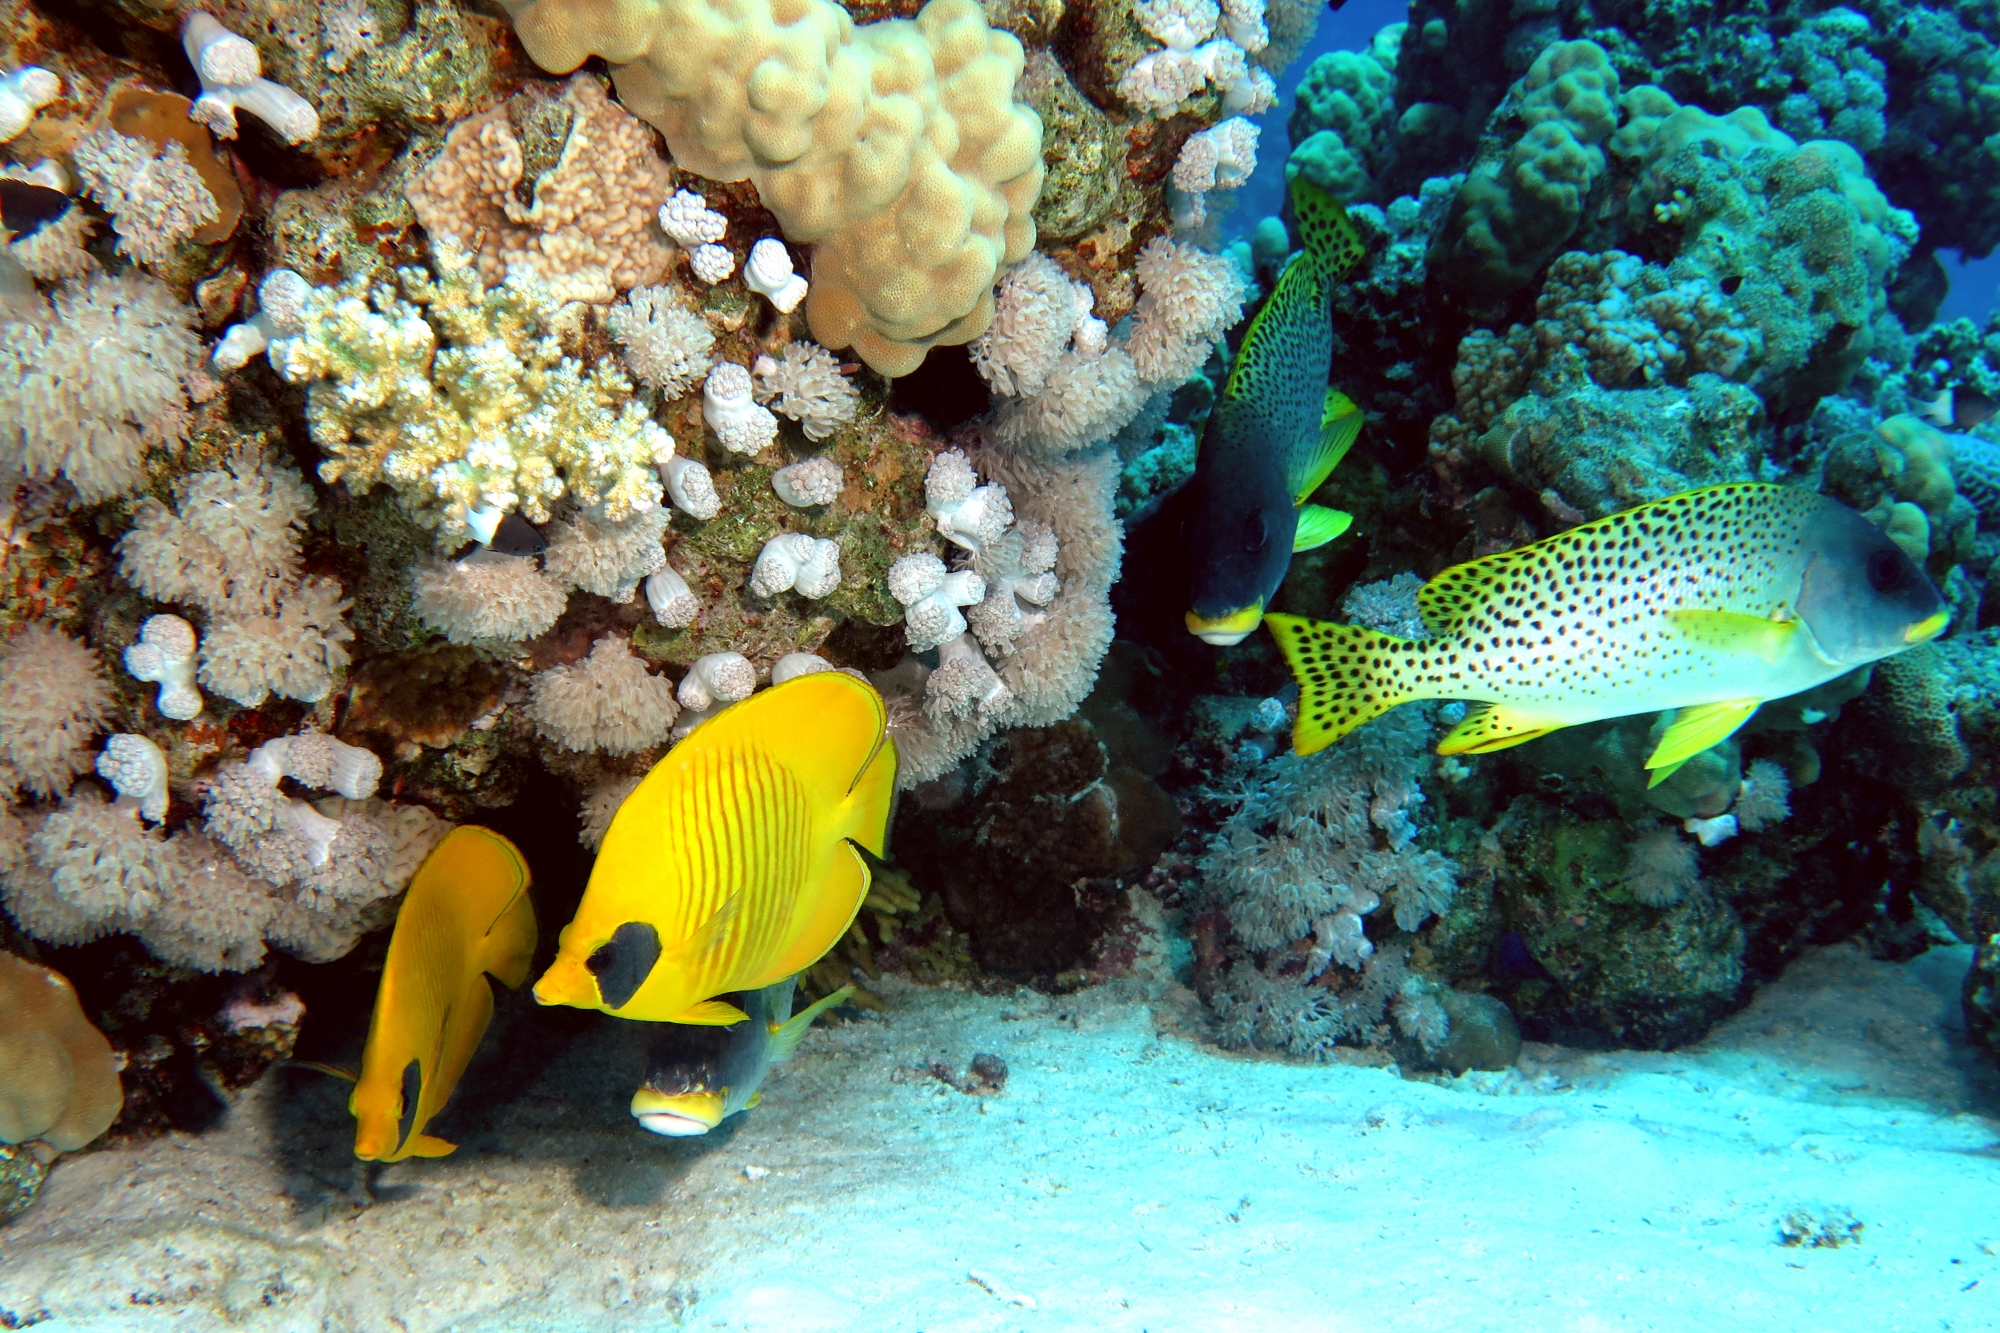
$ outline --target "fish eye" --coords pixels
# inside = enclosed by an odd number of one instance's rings
[[[1255,552],[1261,550],[1267,544],[1269,537],[1268,525],[1264,515],[1261,511],[1251,515],[1245,524],[1244,539],[1244,549],[1248,552]]]
[[[1866,564],[1866,576],[1870,586],[1875,592],[1884,594],[1894,591],[1904,583],[1904,562],[1898,559],[1899,552],[1881,548],[1871,555]]]
[[[586,961],[586,967],[593,975],[601,977],[617,965],[617,952],[615,942],[607,942],[592,953]]]

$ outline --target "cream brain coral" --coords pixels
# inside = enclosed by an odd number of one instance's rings
[[[829,347],[848,347],[885,376],[907,375],[933,345],[963,343],[981,334],[991,319],[993,281],[1035,244],[1032,209],[1043,178],[1040,117],[1012,97],[1025,60],[1017,38],[990,28],[974,0],[933,0],[913,19],[858,25],[831,0],[758,0],[726,6],[706,0],[506,0],[524,46],[544,68],[567,72],[594,54],[609,60],[624,105],[664,132],[676,163],[711,180],[752,180],[790,242],[817,244],[805,309],[815,339]]]

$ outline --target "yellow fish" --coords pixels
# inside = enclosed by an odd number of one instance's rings
[[[1446,569],[1419,589],[1416,602],[1431,637],[1411,641],[1364,628],[1276,615],[1265,618],[1302,685],[1294,749],[1308,755],[1401,703],[1429,698],[1483,701],[1439,744],[1439,753],[1489,752],[1580,723],[1664,709],[1679,711],[1647,762],[1654,786],[1693,756],[1729,737],[1763,702],[1802,691],[1936,636],[1949,620],[1944,601],[1926,576],[1890,538],[1852,509],[1807,490],[1752,483],[1708,487],[1648,503],[1526,546]]]
[[[609,827],[576,916],[562,932],[557,959],[533,988],[538,1002],[601,1010],[630,1019],[712,1025],[743,1022],[744,1010],[712,997],[770,987],[815,962],[847,931],[869,889],[870,871],[857,846],[881,857],[893,802],[897,761],[881,697],[870,685],[842,672],[821,672],[790,680],[719,712],[668,753],[619,808]]]
[[[350,1099],[350,1111],[358,1120],[355,1153],[361,1159],[387,1161],[448,1155],[457,1146],[421,1131],[443,1108],[491,1021],[493,997],[486,973],[515,989],[527,978],[537,938],[526,861],[511,841],[487,829],[464,825],[447,834],[420,867],[399,910],[375,1004],[360,1077]]]

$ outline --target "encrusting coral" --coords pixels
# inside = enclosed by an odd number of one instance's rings
[[[438,155],[406,185],[404,193],[433,244],[452,243],[470,252],[486,285],[497,287],[516,266],[536,274],[554,300],[608,303],[617,293],[658,283],[668,272],[674,252],[655,224],[655,213],[672,188],[669,168],[654,149],[651,132],[628,112],[610,101],[599,78],[583,73],[572,77],[547,112],[568,124],[556,161],[526,183],[524,149],[511,123],[534,113],[500,106],[455,124]]]
[[[1043,176],[1038,116],[1011,97],[1024,63],[1020,42],[1010,34],[991,30],[973,0],[931,0],[915,17],[858,25],[832,0],[805,0],[780,14],[765,0],[739,7],[701,4],[659,10],[634,0],[513,0],[507,6],[523,44],[543,68],[566,73],[594,54],[609,60],[622,101],[664,134],[676,164],[712,180],[752,180],[790,243],[816,245],[806,313],[815,338],[827,347],[850,348],[885,376],[909,374],[933,345],[965,342],[981,333],[992,316],[992,283],[1001,270],[1025,256],[1035,240],[1031,213]]]
[[[78,1151],[109,1129],[124,1104],[124,1095],[110,1042],[85,1018],[71,984],[63,976],[6,952],[0,952],[0,1142],[15,1143],[39,1139],[62,1151]]]

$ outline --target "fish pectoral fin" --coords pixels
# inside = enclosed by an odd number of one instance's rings
[[[1350,398],[1338,389],[1329,389],[1325,397],[1321,421],[1313,437],[1296,449],[1287,466],[1287,485],[1295,503],[1303,503],[1327,478],[1342,460],[1356,439],[1363,420],[1362,413]]]
[[[1794,618],[1778,620],[1746,613],[1704,609],[1687,609],[1667,612],[1665,618],[1683,634],[1704,645],[1724,652],[1753,656],[1765,661],[1776,661],[1788,650],[1801,623]]]
[[[688,1025],[711,1026],[730,1026],[747,1020],[748,1016],[742,1009],[721,1000],[711,999],[694,1005],[664,1021]]]
[[[1751,717],[1763,701],[1752,699],[1689,706],[1679,710],[1644,766],[1650,771],[1648,787],[1657,786],[1691,758],[1727,739]]]
[[[410,1139],[405,1148],[404,1156],[435,1158],[447,1156],[456,1150],[457,1145],[437,1137],[419,1133]]]
[[[1293,553],[1310,550],[1329,543],[1345,533],[1353,522],[1353,516],[1345,512],[1314,504],[1307,504],[1300,507],[1293,545]]]
[[[699,965],[722,947],[744,910],[746,899],[744,892],[740,889],[731,894],[716,910],[673,954],[677,966],[687,967]]]
[[[1436,749],[1439,754],[1490,753],[1522,744],[1563,728],[1567,723],[1532,716],[1505,704],[1484,705],[1472,711],[1445,736]]]
[[[480,964],[482,969],[511,990],[519,988],[528,977],[538,936],[536,920],[524,880],[481,941]]]
[[[789,1059],[796,1049],[803,1036],[818,1016],[850,998],[856,989],[854,985],[847,984],[810,1005],[784,1023],[772,1026],[769,1049],[771,1063],[776,1064]]]
[[[745,1104],[745,1109],[753,1109],[760,1105],[761,1101],[761,1089],[753,1092]]]

